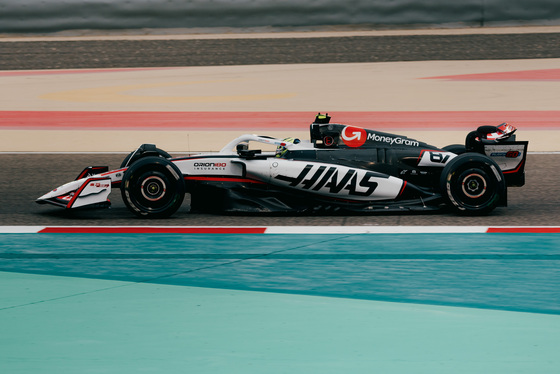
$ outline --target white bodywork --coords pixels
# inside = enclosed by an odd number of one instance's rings
[[[77,208],[95,204],[103,203],[108,201],[108,197],[111,192],[111,178],[104,177],[98,176],[82,178],[68,183],[55,189],[39,198],[38,201],[47,201],[53,199],[60,205],[63,205],[67,208]]]
[[[520,166],[524,159],[525,146],[516,144],[506,144],[485,145],[484,150],[486,155],[494,160],[498,165],[503,172],[514,170]]]
[[[365,170],[338,165],[315,162],[268,158],[263,160],[250,160],[242,161],[246,164],[247,176],[276,186],[309,192],[325,196],[364,201],[372,201],[392,199],[396,198],[403,187],[404,181],[398,178],[383,175]]]

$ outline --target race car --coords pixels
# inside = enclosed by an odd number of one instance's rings
[[[433,211],[448,207],[460,214],[480,215],[489,213],[498,206],[507,206],[507,188],[524,186],[528,141],[515,141],[515,127],[506,123],[496,126],[482,126],[468,134],[464,144],[440,148],[403,136],[342,124],[331,124],[329,115],[319,113],[310,127],[310,140],[272,138],[267,136],[243,135],[226,144],[221,151],[175,158],[152,144],[143,144],[124,159],[119,169],[110,171],[108,166],[88,166],[74,180],[36,199],[39,204],[49,203],[68,209],[110,206],[109,195],[113,188],[118,188],[128,209],[137,216],[149,218],[164,218],[174,214],[182,204],[186,193],[191,195],[191,212],[233,213],[238,212],[261,213],[355,213],[407,211]]]

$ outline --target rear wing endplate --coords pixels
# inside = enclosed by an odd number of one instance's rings
[[[484,144],[484,153],[498,164],[505,178],[507,186],[512,187],[522,187],[525,183],[525,168],[527,155],[528,141],[508,141],[495,144]]]

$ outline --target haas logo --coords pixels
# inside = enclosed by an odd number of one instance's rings
[[[352,147],[359,147],[363,145],[367,139],[367,135],[365,130],[361,128],[349,126],[346,126],[341,133],[341,137],[343,141],[347,146]]]

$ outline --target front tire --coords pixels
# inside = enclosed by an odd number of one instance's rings
[[[161,157],[146,157],[137,161],[128,168],[124,174],[121,186],[121,194],[124,202],[128,209],[138,216],[145,218],[165,218],[170,216],[177,211],[182,204],[184,198],[185,190],[184,182],[182,174],[175,164]]]
[[[165,151],[156,147],[155,145],[151,144],[142,144],[138,149],[128,154],[122,162],[119,168],[124,168],[130,166],[134,163],[142,158],[153,156],[156,156],[168,159],[172,156]]]
[[[502,200],[506,195],[506,186],[504,177],[498,165],[491,159],[483,155],[474,153],[467,153],[458,156],[453,159],[446,165],[441,174],[440,185],[441,192],[447,203],[455,209],[458,213],[472,215],[480,215],[487,214],[493,210]]]

